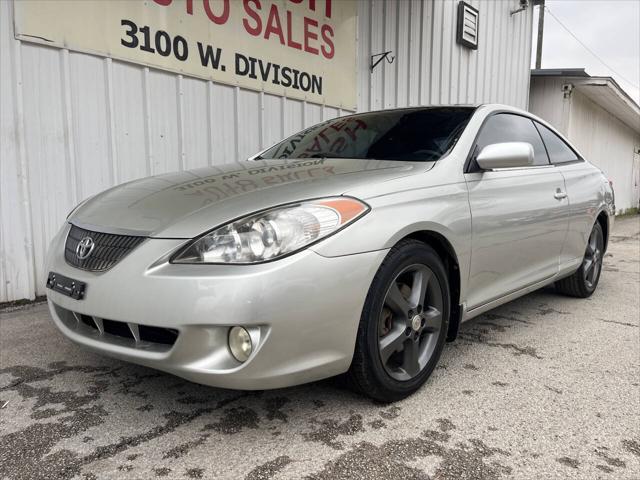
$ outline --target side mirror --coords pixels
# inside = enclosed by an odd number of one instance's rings
[[[534,159],[534,151],[531,143],[521,142],[507,142],[505,143],[498,143],[485,146],[478,155],[476,159],[479,166],[482,170],[490,170],[504,168],[524,167],[533,165]]]

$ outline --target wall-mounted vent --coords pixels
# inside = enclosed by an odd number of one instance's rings
[[[479,22],[479,10],[464,2],[465,1],[460,1],[458,5],[457,20],[457,43],[474,50],[478,48],[478,36],[479,32],[478,28]]]

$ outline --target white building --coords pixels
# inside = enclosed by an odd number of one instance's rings
[[[345,113],[412,105],[499,102],[527,108],[533,8],[524,0],[471,0],[467,2],[432,0],[268,0],[242,2],[238,0],[142,0],[123,2],[61,2],[0,0],[0,303],[45,294],[44,258],[47,245],[74,205],[98,191],[135,178],[244,158],[301,128]]]
[[[532,71],[529,110],[552,124],[576,146],[583,156],[600,168],[614,184],[617,213],[622,213],[639,207],[640,197],[640,107],[620,87],[611,77],[591,77],[582,69],[543,69]]]

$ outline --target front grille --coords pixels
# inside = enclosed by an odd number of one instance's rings
[[[179,333],[177,329],[144,325],[126,322],[104,319],[71,311],[55,305],[56,313],[66,326],[80,334],[109,343],[147,350],[166,351],[174,345],[178,337]]]
[[[111,268],[123,258],[132,250],[145,240],[146,237],[111,234],[86,230],[76,226],[72,225],[66,240],[65,249],[65,258],[68,263],[73,266],[84,270],[95,271],[105,271]],[[83,259],[78,258],[76,251],[79,242],[86,237],[90,237],[93,241],[95,245],[93,249],[87,258]]]

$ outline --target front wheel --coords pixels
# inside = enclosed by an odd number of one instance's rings
[[[395,401],[406,397],[421,387],[432,373],[440,356],[446,339],[450,308],[449,284],[445,268],[438,254],[429,246],[414,240],[405,240],[391,249],[374,278],[366,299],[358,331],[354,357],[349,373],[350,383],[358,390],[374,399],[385,402]]]
[[[604,237],[602,228],[597,221],[593,228],[589,238],[583,261],[579,269],[571,276],[556,282],[556,288],[559,292],[573,297],[584,298],[591,296],[596,289],[598,284],[602,267],[604,252]]]

